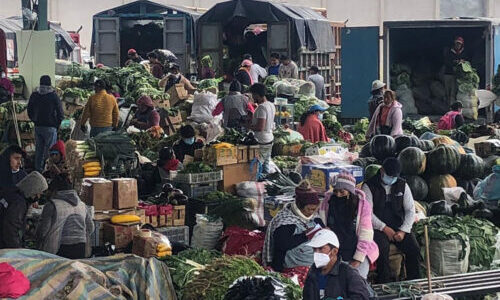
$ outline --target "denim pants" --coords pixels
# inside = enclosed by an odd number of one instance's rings
[[[269,164],[271,157],[273,145],[273,143],[269,144],[263,145],[262,144],[260,145],[259,150],[259,161],[262,165],[262,175],[267,175],[269,172]]]
[[[92,127],[90,131],[90,137],[94,137],[101,133],[111,131],[112,129],[112,127]]]
[[[55,144],[57,140],[57,129],[53,127],[37,126],[35,129],[35,169],[40,172],[43,172],[45,164],[45,162],[48,157],[48,152],[51,146]]]

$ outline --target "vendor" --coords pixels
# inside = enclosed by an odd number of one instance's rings
[[[15,90],[14,86],[11,81],[7,78],[7,73],[3,70],[1,66],[0,67],[0,104],[9,101],[14,94],[14,90]]]
[[[84,203],[80,199],[77,193],[74,189],[67,173],[61,173],[53,179],[50,190],[52,197],[44,206],[39,223],[36,230],[37,243],[40,250],[67,258],[72,259],[82,259],[86,257],[86,246],[94,229],[94,225],[90,211]]]
[[[143,94],[137,101],[138,109],[134,116],[134,119],[131,120],[130,125],[134,126],[139,129],[143,130],[147,130],[152,127],[159,126],[160,121],[160,117],[159,113],[155,110],[153,100],[148,96]]]
[[[328,142],[329,140],[326,134],[326,130],[323,124],[322,125],[323,114],[326,109],[317,104],[310,107],[308,111],[303,114],[300,118],[300,125],[297,131],[303,135],[304,139],[312,143],[323,142]]]
[[[253,106],[250,102],[247,96],[241,93],[242,88],[240,82],[234,79],[230,86],[229,90],[229,94],[220,101],[219,102],[212,113],[214,117],[222,113],[223,113],[223,126],[226,128],[234,128],[240,130],[245,127],[246,122],[247,123],[249,114],[253,114],[255,110]]]
[[[313,249],[307,243],[324,225],[316,213],[320,203],[318,193],[313,190],[308,181],[302,181],[295,191],[295,202],[288,204],[273,218],[268,227],[265,239],[263,253],[263,260],[265,265],[269,265],[276,271],[280,272],[287,268],[292,268],[300,266],[310,266],[313,262]]]
[[[462,62],[467,61],[467,57],[465,52],[464,43],[464,39],[461,37],[456,37],[454,41],[454,46],[450,50],[445,52],[444,61],[444,77],[445,93],[445,97],[448,102],[448,105],[456,101],[457,87],[456,83],[455,68],[458,64]]]
[[[212,59],[210,55],[205,55],[205,56],[201,58],[201,79],[210,79],[215,78],[215,72],[213,68],[213,63]]]
[[[370,121],[368,130],[366,134],[366,138],[370,138],[376,135],[381,134],[390,135],[394,138],[403,134],[402,123],[402,104],[396,101],[396,94],[393,90],[388,90],[384,92],[384,98],[383,103],[380,104],[375,111],[374,115]]]
[[[461,102],[457,101],[458,102],[454,102],[451,106],[451,111],[447,112],[444,116],[441,117],[438,123],[438,129],[441,130],[447,130],[456,129],[462,126],[465,122],[462,113],[463,104]]]
[[[384,95],[386,84],[384,83],[380,80],[376,80],[372,82],[371,92],[371,96],[368,102],[369,110],[369,119],[371,120],[378,106],[383,103]]]
[[[251,68],[253,64],[251,60],[245,59],[241,64],[240,69],[236,72],[235,79],[237,80],[244,86],[250,87],[254,82],[251,75]]]
[[[289,58],[288,55],[282,55],[281,58],[281,63],[279,71],[279,77],[283,79],[289,78],[294,79],[299,79],[298,67],[296,63]]]
[[[175,90],[175,85],[178,84],[182,84],[185,90],[189,92],[189,93],[193,93],[196,89],[192,86],[191,82],[180,73],[180,69],[179,65],[175,63],[171,63],[169,66],[169,73],[161,80],[160,85],[161,87],[164,83],[165,85],[165,92],[168,93],[172,93],[171,89],[174,88]]]
[[[377,244],[373,241],[372,212],[372,208],[369,202],[366,200],[364,192],[356,188],[356,180],[349,172],[342,172],[334,178],[333,183],[334,188],[333,193],[328,202],[327,227],[334,231],[339,238],[342,247],[339,251],[340,257],[354,268],[358,270],[361,276],[366,280],[369,270],[370,263],[375,262],[379,255]]]
[[[90,127],[91,125],[90,137],[94,137],[101,133],[110,131],[118,126],[119,118],[119,111],[117,102],[115,97],[107,93],[106,88],[106,83],[102,80],[98,79],[94,84],[95,94],[88,99],[83,111],[80,124],[82,132],[87,132],[86,124],[89,119]]]
[[[271,53],[270,58],[268,69],[267,71],[269,76],[273,75],[275,76],[279,76],[279,70],[281,65],[280,62],[280,54],[278,53]]]
[[[332,299],[358,299],[366,300],[370,299],[370,295],[367,282],[362,278],[356,270],[352,268],[338,256],[344,245],[341,241],[340,243],[335,233],[328,229],[322,229],[317,233],[307,245],[314,249],[314,263],[308,273],[303,290],[303,299],[311,300]]]
[[[48,179],[53,179],[59,174],[67,172],[68,169],[65,161],[66,155],[65,145],[62,140],[58,140],[49,150],[49,157],[45,166],[45,169],[43,173],[44,177]]]
[[[164,75],[163,68],[162,64],[160,62],[156,53],[152,52],[151,52],[149,53],[148,53],[147,57],[150,63],[150,69],[151,73],[154,77],[158,79],[162,79]]]
[[[125,63],[125,66],[128,66],[133,63],[141,63],[144,59],[140,56],[138,54],[136,50],[134,49],[129,49],[127,53],[128,59]]]
[[[185,156],[188,155],[194,157],[195,150],[203,148],[204,144],[200,141],[197,141],[195,137],[195,132],[194,128],[190,125],[184,125],[179,130],[181,138],[173,145],[173,149],[176,157],[180,162],[184,162]]]

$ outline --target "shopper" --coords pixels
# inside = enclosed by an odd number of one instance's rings
[[[292,268],[300,266],[310,266],[313,262],[313,249],[307,243],[324,225],[316,213],[320,203],[318,193],[312,189],[308,181],[302,181],[295,190],[295,202],[286,205],[271,221],[267,229],[264,245],[263,256],[264,265],[269,265],[276,271],[280,272],[287,268]]]
[[[415,220],[415,210],[414,201],[409,187],[405,180],[400,177],[401,166],[397,158],[387,158],[383,163],[381,168],[376,175],[369,180],[363,185],[362,189],[366,196],[367,201],[372,205],[373,209],[372,220],[374,230],[374,239],[378,246],[380,253],[377,263],[377,279],[378,283],[385,283],[391,281],[391,273],[389,263],[389,254],[390,244],[392,243],[401,251],[405,254],[405,264],[408,280],[416,279],[420,278],[420,249],[418,244],[412,231],[412,227]]]
[[[297,79],[299,78],[298,69],[298,67],[295,62],[294,62],[286,55],[282,55],[281,58],[281,65],[279,71],[279,77],[284,79],[288,78]]]
[[[366,134],[367,138],[370,138],[378,134],[383,134],[390,135],[394,138],[403,134],[402,123],[402,105],[396,100],[396,96],[395,92],[391,90],[384,91],[384,98],[383,103],[378,106],[371,120],[370,121],[368,130]]]
[[[279,53],[271,53],[270,58],[268,69],[267,71],[269,76],[273,75],[275,76],[279,76],[279,72],[281,64],[280,61],[280,57]]]
[[[371,96],[368,102],[369,110],[369,116],[370,120],[371,120],[378,106],[383,103],[386,84],[379,80],[372,81]]]
[[[80,199],[76,191],[72,188],[72,184],[67,173],[61,173],[53,179],[49,190],[52,195],[51,199],[44,205],[40,220],[36,230],[37,243],[40,250],[67,258],[72,259],[82,259],[86,257],[86,247],[91,235],[94,230],[94,225],[90,211],[84,203]]]
[[[456,81],[455,68],[459,63],[464,62],[468,60],[465,50],[464,45],[464,39],[461,37],[456,37],[454,41],[454,45],[450,50],[445,52],[444,61],[444,77],[445,93],[445,97],[448,102],[448,105],[456,101],[457,87]]]
[[[244,60],[248,60],[252,62],[252,64],[250,68],[250,75],[252,79],[253,83],[255,83],[259,82],[259,79],[264,79],[268,74],[266,70],[258,64],[253,61],[253,58],[251,54],[245,54],[243,57]]]
[[[212,113],[214,117],[222,113],[223,113],[223,126],[226,128],[234,128],[240,130],[242,130],[248,122],[248,115],[253,114],[255,110],[249,101],[248,97],[241,93],[242,88],[240,83],[234,79],[230,86],[229,90],[229,94],[220,101]]]
[[[367,283],[359,274],[355,269],[341,259],[338,254],[344,246],[339,240],[333,231],[326,229],[322,229],[317,233],[307,245],[314,249],[314,263],[308,273],[303,290],[303,299],[311,300],[332,299],[359,299],[368,300],[370,296]]]
[[[80,125],[83,132],[86,132],[86,124],[88,120],[91,126],[90,137],[94,137],[101,133],[110,131],[118,126],[119,118],[119,111],[116,99],[111,95],[106,92],[106,83],[102,80],[97,80],[94,84],[95,92],[96,93],[89,98],[82,114]]]
[[[300,118],[300,125],[298,131],[304,138],[306,140],[312,143],[323,142],[328,142],[329,140],[326,134],[326,130],[323,124],[322,125],[323,113],[327,110],[319,105],[314,105],[309,108],[309,110],[303,114]]]
[[[57,140],[57,132],[64,117],[62,104],[54,89],[51,86],[51,78],[47,75],[45,75],[40,78],[40,85],[31,95],[27,107],[29,118],[35,123],[35,169],[40,172],[43,171],[45,162],[48,156],[48,150]]]
[[[235,77],[235,79],[239,81],[243,86],[249,87],[255,83],[252,78],[250,71],[253,64],[250,60],[246,59],[241,63],[240,69],[236,72]]]
[[[1,213],[0,214],[1,231],[0,238],[0,248],[23,248],[23,238],[26,225],[26,215],[29,205],[36,201],[40,196],[48,187],[46,180],[40,173],[35,171],[22,178],[14,187],[4,188],[2,190],[2,197],[0,209]]]
[[[194,154],[195,150],[203,148],[203,142],[196,140],[195,136],[195,132],[194,128],[190,125],[184,125],[179,130],[181,138],[173,145],[173,149],[176,157],[180,162],[184,162],[186,155],[190,156],[194,158]]]
[[[65,160],[66,156],[65,144],[62,140],[58,140],[49,150],[49,157],[46,163],[44,172],[42,173],[46,179],[50,180],[54,178],[59,174],[68,172],[68,168]]]
[[[8,101],[12,98],[14,94],[15,88],[11,81],[8,79],[6,71],[3,70],[1,66],[0,67],[0,104],[4,103]]]
[[[164,75],[163,66],[160,62],[156,54],[157,53],[152,52],[148,53],[147,57],[150,63],[150,69],[151,73],[154,77],[158,79],[162,79]]]
[[[340,243],[342,247],[339,251],[340,257],[354,268],[358,270],[361,276],[366,279],[369,271],[370,263],[374,263],[377,259],[379,254],[378,247],[373,238],[374,233],[372,223],[372,207],[366,199],[364,192],[356,188],[356,180],[349,172],[342,172],[335,177],[332,183],[334,188],[333,193],[328,202],[327,227],[334,231],[339,238]]]
[[[131,120],[130,125],[132,125],[139,129],[143,130],[147,130],[155,126],[159,126],[160,120],[160,114],[156,110],[153,102],[151,98],[147,95],[143,95],[137,100],[137,104],[138,108],[134,116],[134,119]]]
[[[260,83],[250,86],[250,92],[254,100],[258,105],[258,106],[253,115],[252,122],[249,128],[255,132],[255,137],[260,146],[259,149],[259,161],[262,166],[261,175],[265,175],[269,173],[269,164],[271,157],[274,137],[273,132],[275,124],[274,119],[276,111],[274,104],[268,101],[265,95],[266,93],[266,87]]]
[[[326,94],[325,81],[324,77],[320,74],[319,73],[319,68],[316,66],[311,66],[309,70],[310,74],[307,80],[312,82],[313,84],[314,82],[315,90],[315,97],[321,100],[325,100],[326,98]]]
[[[138,54],[136,50],[134,49],[129,49],[127,53],[128,59],[125,63],[125,66],[128,66],[133,63],[141,63],[144,59],[140,56]]]
[[[462,113],[463,104],[460,102],[454,102],[451,106],[451,111],[447,112],[444,116],[441,117],[438,123],[438,129],[441,130],[447,130],[456,129],[463,125],[464,125],[465,122]]]

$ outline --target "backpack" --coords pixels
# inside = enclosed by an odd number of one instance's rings
[[[441,117],[438,123],[438,129],[441,130],[450,130],[454,128],[455,124],[455,117],[461,112],[454,111],[450,111]]]

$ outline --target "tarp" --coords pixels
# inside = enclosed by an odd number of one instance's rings
[[[28,293],[19,299],[128,299],[141,300],[156,299],[177,300],[171,279],[168,268],[165,264],[154,258],[147,259],[132,255],[123,254],[107,257],[82,260],[71,260],[40,251],[24,249],[0,250],[0,262],[7,262],[20,271],[30,280],[31,287]]]
[[[291,34],[297,38],[292,38],[292,47],[295,52],[300,46],[312,51],[316,50],[322,52],[333,52],[335,47],[333,33],[331,27],[330,22],[320,14],[310,8],[292,5],[285,3],[280,3],[261,0],[235,0],[219,3],[215,5],[198,19],[198,23],[220,23],[224,26],[228,25],[234,18],[246,18],[247,25],[261,23],[270,23],[274,22],[287,21],[291,22]]]

